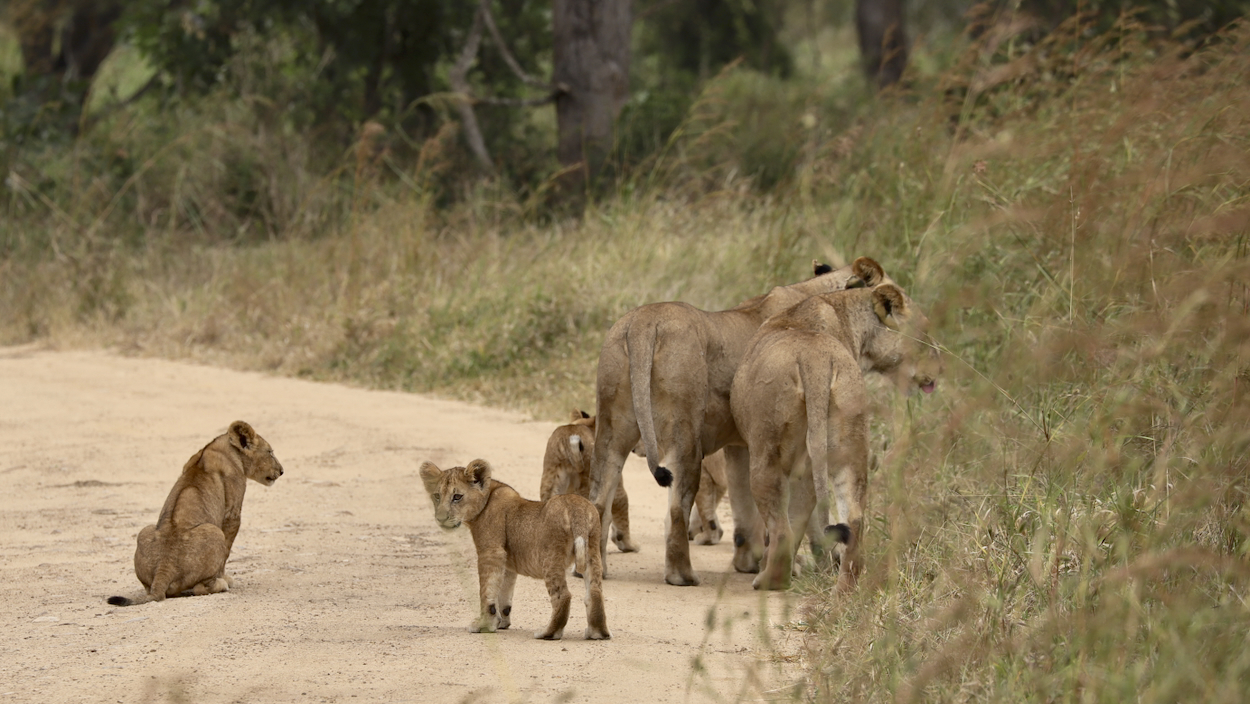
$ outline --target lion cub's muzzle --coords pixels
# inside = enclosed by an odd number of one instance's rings
[[[265,486],[272,486],[276,481],[280,477],[285,473],[281,465],[275,462],[274,467],[263,477]]]

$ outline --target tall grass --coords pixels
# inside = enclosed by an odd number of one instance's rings
[[[1250,521],[1247,449],[1250,444],[1250,262],[1250,31],[1234,28],[1202,50],[1155,42],[1127,17],[1111,34],[1091,37],[1076,19],[1037,46],[1020,41],[1009,26],[993,27],[939,75],[915,77],[912,89],[869,100],[839,98],[840,83],[783,88],[736,69],[714,81],[660,154],[576,220],[544,219],[539,201],[484,183],[448,196],[446,174],[457,165],[455,127],[411,148],[418,158],[399,163],[387,154],[403,138],[367,130],[356,144],[326,147],[275,118],[262,101],[219,101],[174,123],[141,111],[112,115],[73,148],[12,163],[0,234],[0,341],[113,345],[129,353],[184,357],[316,378],[433,392],[526,409],[550,419],[593,404],[594,363],[605,329],[628,308],[650,301],[679,299],[714,310],[808,274],[811,260],[874,255],[929,313],[948,356],[938,395],[918,399],[877,396],[878,467],[872,475],[867,576],[853,595],[834,595],[827,574],[806,578],[809,698],[821,701],[1241,701],[1250,689]]]

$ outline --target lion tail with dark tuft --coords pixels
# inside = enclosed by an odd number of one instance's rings
[[[145,594],[142,598],[134,599],[122,596],[112,596],[107,598],[107,603],[114,606],[119,606],[123,607],[137,605],[151,601],[151,597]]]
[[[652,472],[654,478],[661,487],[668,487],[672,484],[673,476],[672,471],[663,466],[657,466]]]

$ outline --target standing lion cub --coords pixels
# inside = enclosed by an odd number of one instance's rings
[[[464,523],[469,526],[477,553],[480,594],[480,615],[469,627],[470,632],[491,632],[509,628],[514,586],[518,574],[544,579],[553,607],[548,627],[534,635],[537,639],[560,640],[569,616],[571,597],[565,577],[570,564],[576,563],[577,570],[584,576],[587,617],[586,639],[609,639],[602,593],[602,558],[599,550],[600,524],[598,512],[588,500],[574,494],[560,494],[542,502],[523,499],[512,487],[491,478],[491,466],[479,458],[462,467],[441,470],[428,460],[420,466],[420,475],[434,505],[436,519],[442,528],[452,530]]]
[[[234,421],[225,434],[217,437],[188,460],[162,508],[157,523],[146,527],[139,533],[134,561],[136,575],[147,591],[147,597],[134,600],[119,596],[110,597],[107,602],[120,607],[177,596],[189,589],[195,596],[226,591],[234,584],[224,568],[241,523],[241,510],[248,478],[270,487],[284,473],[268,442],[243,421]]]

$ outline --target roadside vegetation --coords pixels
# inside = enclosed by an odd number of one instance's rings
[[[794,696],[817,701],[1241,702],[1250,687],[1250,153],[1250,27],[1230,27],[1198,44],[1149,32],[1129,14],[1104,27],[1075,17],[1042,37],[1009,23],[988,24],[973,38],[918,43],[904,85],[873,97],[855,66],[846,32],[798,40],[789,80],[733,63],[706,82],[670,132],[621,164],[603,193],[576,214],[552,208],[542,181],[461,180],[466,160],[454,119],[418,142],[380,124],[330,147],[273,109],[308,76],[269,70],[284,47],[260,41],[233,61],[220,94],[158,110],[143,102],[99,112],[74,140],[8,131],[0,224],[0,344],[107,345],[124,353],[182,358],[317,379],[432,393],[527,410],[550,420],[593,405],[595,360],[606,329],[624,312],[647,301],[680,300],[715,310],[810,274],[813,257],[836,264],[871,255],[929,312],[947,359],[937,394],[916,399],[879,392],[866,577],[853,595],[834,594],[827,574],[804,579],[807,683]],[[550,120],[537,112],[516,133],[552,134]],[[637,96],[621,120],[645,107]]]

